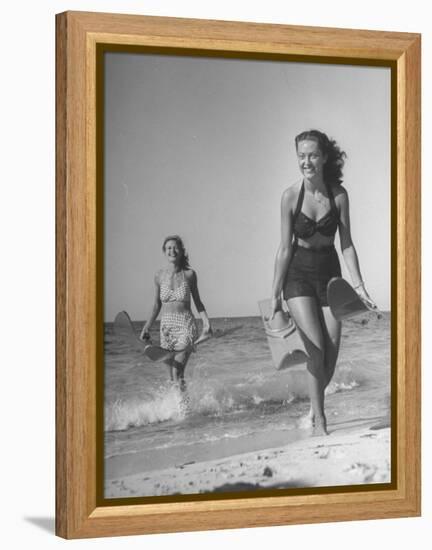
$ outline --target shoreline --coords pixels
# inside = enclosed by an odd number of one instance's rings
[[[182,463],[166,468],[119,476],[105,481],[105,498],[118,498],[148,496],[163,496],[177,494],[191,494],[245,491],[261,489],[295,488],[384,483],[391,483],[391,437],[388,419],[382,417],[352,425],[329,425],[330,434],[326,436],[310,437],[300,439],[281,446],[246,452],[209,460],[186,460]]]
[[[261,323],[261,317],[262,316],[255,312],[248,315],[240,315],[218,316],[210,317],[210,321],[218,323],[219,322],[242,322],[253,319],[254,320],[259,320]],[[114,324],[115,313],[113,319],[105,319],[103,323],[106,328],[111,329]],[[139,319],[132,319],[131,317],[132,324],[137,325],[140,327],[146,322],[146,319],[141,320]],[[161,320],[157,319],[154,324],[151,331],[157,334],[159,330],[159,324]],[[359,325],[363,324],[360,318],[354,318],[349,320],[354,324]],[[379,312],[389,317],[391,314],[391,310],[384,310]],[[195,316],[195,319],[199,324],[201,321],[200,317]]]

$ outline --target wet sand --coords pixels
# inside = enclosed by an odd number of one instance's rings
[[[326,436],[309,437],[278,447],[238,454],[229,457],[211,460],[192,460],[167,468],[136,473],[136,463],[134,467],[135,473],[127,475],[127,463],[122,469],[126,474],[107,480],[105,486],[105,498],[172,495],[177,494],[195,494],[217,492],[233,492],[263,489],[314,487],[383,483],[390,483],[391,448],[389,423],[385,417],[371,422],[346,423],[329,427],[330,434]]]

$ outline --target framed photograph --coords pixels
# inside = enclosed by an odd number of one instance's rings
[[[57,346],[56,375],[56,533],[63,538],[76,538],[411,516],[420,515],[420,36],[416,34],[76,12],[57,14],[56,100]]]

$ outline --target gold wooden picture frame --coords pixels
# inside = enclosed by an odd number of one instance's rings
[[[420,34],[323,28],[79,12],[57,14],[56,25],[56,276],[56,533],[63,538],[78,538],[308,523],[413,516],[420,515]],[[101,401],[103,349],[102,318],[102,274],[103,200],[101,182],[103,168],[101,117],[103,113],[101,75],[104,51],[173,52],[210,57],[224,57],[375,66],[391,68],[392,142],[391,146],[392,288],[392,462],[391,483],[384,486],[352,486],[333,490],[312,489],[288,493],[220,494],[216,496],[161,499],[104,501],[101,478],[103,466],[100,449],[103,414]]]

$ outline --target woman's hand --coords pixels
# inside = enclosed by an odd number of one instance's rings
[[[271,299],[271,304],[270,311],[269,320],[272,320],[274,317],[276,312],[280,310],[281,310],[281,299],[279,296],[278,298],[274,297],[272,298]]]
[[[213,335],[213,331],[211,325],[210,320],[207,313],[205,309],[203,309],[203,310],[199,312],[202,320],[202,332],[198,340],[202,341],[209,338]]]
[[[210,324],[208,323],[209,324],[204,323],[203,325],[202,336],[204,336],[209,337],[213,335],[213,330]]]
[[[211,326],[209,325],[204,325],[203,328],[201,335],[195,340],[194,345],[198,344],[207,340],[213,336],[213,331]]]
[[[144,326],[141,332],[140,337],[141,340],[150,340],[150,336],[149,331],[146,326]]]
[[[379,309],[375,303],[370,297],[363,283],[362,283],[356,287],[355,286],[355,290],[364,303],[366,304],[368,308],[375,310]]]

